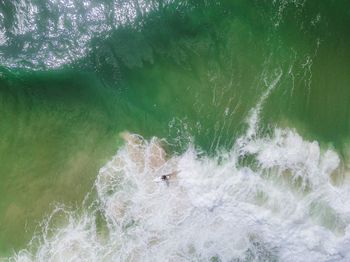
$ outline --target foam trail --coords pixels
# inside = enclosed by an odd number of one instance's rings
[[[280,69],[275,72],[276,76],[269,84],[267,78],[264,78],[264,82],[267,87],[266,91],[263,94],[258,101],[257,105],[250,111],[250,115],[247,119],[248,129],[246,132],[245,136],[242,138],[249,139],[256,135],[256,134],[258,127],[260,117],[260,113],[264,103],[269,96],[271,92],[275,89],[281,78],[283,74],[282,70]]]

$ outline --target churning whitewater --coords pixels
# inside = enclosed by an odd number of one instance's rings
[[[86,201],[83,211],[69,211],[63,207],[58,207],[44,224],[42,233],[34,237],[28,249],[20,251],[9,260],[20,261],[292,261],[349,261],[350,228],[349,183],[336,183],[340,170],[340,158],[332,149],[322,150],[317,141],[305,141],[295,130],[275,128],[271,135],[259,136],[258,127],[259,113],[266,98],[279,80],[280,75],[269,87],[248,118],[247,132],[238,139],[231,150],[219,153],[214,157],[206,157],[191,144],[184,154],[167,156],[164,147],[166,142],[154,137],[148,141],[137,135],[124,133],[125,145],[121,147],[111,161],[101,168],[95,183],[96,199],[88,205]],[[51,223],[56,216],[66,218],[64,226],[54,227]],[[160,176],[173,174],[169,181],[161,181]]]
[[[349,178],[350,90],[350,34],[350,1],[277,0],[267,1],[221,0],[217,1],[197,0],[0,0],[0,243],[0,261],[127,261],[131,261],[292,262],[350,262],[350,182]]]

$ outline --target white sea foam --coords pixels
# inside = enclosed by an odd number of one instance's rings
[[[271,136],[238,139],[245,144],[237,143],[233,149],[214,158],[198,156],[196,149],[191,145],[183,155],[166,158],[158,140],[146,141],[137,136],[132,144],[128,143],[118,151],[115,157],[100,170],[95,185],[97,200],[94,207],[87,209],[82,213],[65,211],[61,209],[56,210],[55,214],[64,214],[68,220],[66,226],[51,229],[49,222],[40,239],[40,245],[36,251],[23,250],[11,259],[19,261],[205,261],[212,259],[222,261],[350,261],[350,252],[347,247],[350,241],[349,222],[350,224],[349,184],[344,183],[340,186],[333,186],[331,176],[340,163],[338,155],[330,149],[322,150],[317,142],[306,141],[294,131],[289,129],[276,129]],[[157,180],[160,175],[176,172],[176,177],[167,183]],[[105,229],[97,229],[96,222],[97,212],[102,212]],[[244,161],[249,156],[252,161]]]
[[[250,114],[246,133],[238,139],[231,150],[219,153],[214,157],[202,156],[190,142],[188,149],[181,155],[167,155],[162,146],[163,140],[153,138],[148,141],[139,136],[126,133],[121,134],[126,142],[118,151],[111,161],[101,168],[94,186],[93,193],[89,194],[81,210],[69,211],[59,206],[44,223],[43,232],[34,238],[28,248],[17,253],[9,260],[20,261],[292,261],[350,261],[350,225],[350,183],[345,181],[335,184],[332,176],[340,172],[340,157],[331,149],[322,149],[317,141],[306,141],[295,130],[277,128],[269,135],[259,135],[258,124],[260,111],[269,94],[277,85],[283,73],[277,71],[274,80],[266,84],[266,91]],[[170,175],[166,182],[159,178],[163,175]]]

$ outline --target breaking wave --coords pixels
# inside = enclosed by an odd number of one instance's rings
[[[250,114],[248,131],[238,139],[231,150],[217,153],[215,157],[206,156],[190,143],[185,153],[167,155],[165,148],[166,142],[157,138],[146,140],[136,134],[122,133],[126,144],[121,147],[111,161],[100,169],[92,192],[88,195],[82,210],[70,210],[59,206],[44,223],[42,232],[34,237],[28,248],[17,253],[9,260],[18,261],[216,261],[346,261],[350,258],[348,247],[350,241],[349,225],[350,221],[350,209],[347,203],[350,198],[350,184],[345,182],[337,183],[342,172],[340,156],[331,149],[321,149],[317,141],[306,141],[295,130],[277,128],[269,135],[258,135],[257,128],[252,126],[259,111],[258,105]],[[58,216],[60,221],[59,226],[54,221]],[[169,176],[165,181],[159,178]]]
[[[124,143],[109,162],[100,169],[93,187],[80,208],[70,208],[60,204],[45,220],[26,248],[15,253],[8,261],[288,261],[350,261],[350,185],[340,156],[332,147],[324,148],[316,141],[309,141],[292,128],[273,127],[267,132],[260,132],[261,112],[266,100],[282,79],[283,72],[281,68],[273,71],[273,80],[263,74],[266,90],[248,116],[244,133],[229,145],[230,149],[218,150],[211,155],[205,153],[192,142],[188,142],[185,152],[177,153],[168,149],[166,140],[155,137],[146,139],[139,135],[126,132],[121,134]],[[91,53],[89,44],[93,37],[104,39],[114,28],[129,22],[159,6],[162,1],[114,1],[108,2],[57,0],[50,0],[43,4],[34,4],[30,1],[22,0],[7,5],[15,10],[11,19],[5,17],[5,12],[0,12],[0,62],[3,66],[36,69],[59,68]],[[288,73],[294,90],[294,82],[299,79],[307,88],[310,96],[312,55],[308,55],[299,75],[293,73],[294,57]],[[283,21],[283,13],[288,11],[288,5],[303,5],[306,1],[272,1],[276,5],[280,4],[273,24],[277,28]],[[124,62],[132,67],[152,52],[147,51]],[[47,14],[46,26],[38,28],[39,21],[44,9]],[[228,107],[224,109],[224,116],[228,118],[232,116]],[[106,64],[114,64],[106,50]],[[316,46],[315,57],[320,43],[319,39],[315,39]],[[318,14],[314,20],[314,24],[321,19]],[[176,132],[174,140],[182,140]],[[5,21],[13,21],[4,27]],[[281,66],[282,62],[271,63]],[[221,125],[218,120],[215,129]],[[169,128],[176,126],[169,122]],[[152,6],[146,3],[159,3]],[[185,141],[195,140],[186,137]],[[260,88],[254,92],[260,94]]]

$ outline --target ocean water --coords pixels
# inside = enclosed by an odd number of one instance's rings
[[[226,0],[213,1],[197,0],[133,0],[48,0],[16,0],[0,2],[0,260],[15,261],[350,261],[350,221],[349,141],[350,135],[350,5],[349,1],[283,0],[260,1]],[[170,174],[170,181],[161,181],[161,176]]]

